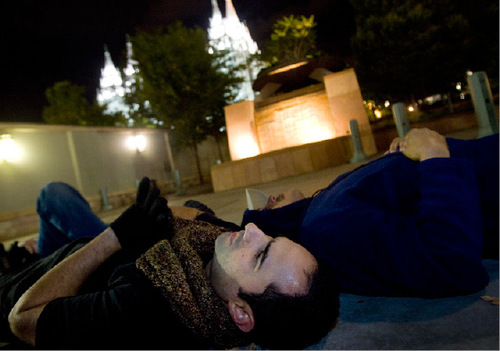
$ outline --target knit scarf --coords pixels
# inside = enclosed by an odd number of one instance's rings
[[[232,320],[227,308],[215,292],[211,284],[207,279],[204,267],[213,256],[215,239],[225,230],[209,223],[198,221],[190,221],[174,217],[173,224],[175,234],[171,240],[162,240],[148,250],[136,261],[136,265],[156,287],[160,289],[163,295],[169,302],[172,309],[184,326],[196,335],[208,341],[213,345],[219,348],[229,348],[248,344],[249,342],[244,333],[238,329]]]

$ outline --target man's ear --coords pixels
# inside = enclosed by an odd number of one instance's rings
[[[228,302],[228,309],[231,316],[233,320],[240,330],[244,332],[250,332],[254,327],[255,322],[254,319],[253,312],[249,305],[244,301],[239,299],[237,300],[232,300]]]

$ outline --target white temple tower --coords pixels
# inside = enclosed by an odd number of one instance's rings
[[[105,46],[104,53],[105,58],[104,67],[101,69],[100,86],[97,90],[97,102],[102,106],[107,105],[106,109],[103,113],[110,114],[121,112],[126,116],[128,115],[128,108],[124,101],[125,89],[124,89],[120,71],[115,67],[108,49]]]
[[[246,67],[236,72],[243,80],[236,94],[235,101],[254,100],[253,83],[264,64],[255,60],[251,60],[251,56],[259,51],[257,44],[251,37],[248,27],[240,20],[233,5],[232,0],[225,0],[225,17],[223,17],[216,0],[212,0],[213,13],[209,21],[208,35],[209,41],[209,52],[213,53],[217,51],[226,53],[226,70],[239,66]],[[136,103],[129,107],[125,103],[124,95],[132,93],[134,89],[141,89],[142,82],[138,74],[138,62],[133,59],[132,51],[133,49],[129,39],[127,37],[127,64],[123,71],[123,80],[120,72],[113,63],[109,50],[105,47],[105,60],[104,67],[101,71],[100,86],[97,90],[97,101],[101,106],[108,105],[104,113],[109,114],[120,112],[127,118],[140,108]],[[145,109],[149,108],[149,102],[145,101]],[[130,119],[129,124],[134,123]]]
[[[129,39],[128,34],[127,36],[126,48],[127,52],[127,64],[123,71],[124,75],[124,79],[123,83],[124,87],[126,93],[132,93],[136,83],[142,83],[138,75],[139,72],[138,63],[137,61],[133,59],[133,53],[132,44]]]
[[[228,58],[228,68],[244,65],[246,68],[239,71],[238,76],[243,78],[243,82],[236,98],[235,101],[250,100],[254,100],[254,93],[252,87],[253,82],[261,68],[265,66],[262,63],[250,60],[251,56],[259,51],[257,44],[251,37],[248,27],[244,23],[240,21],[233,4],[231,0],[225,0],[225,17],[223,17],[218,5],[217,0],[212,0],[213,14],[209,21],[208,36],[209,40],[210,52],[221,51],[227,52]]]

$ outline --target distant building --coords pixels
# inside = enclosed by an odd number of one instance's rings
[[[105,46],[104,51],[104,58],[105,56],[104,67],[101,69],[100,86],[97,90],[97,102],[102,106],[106,106],[105,114],[114,114],[119,112],[128,113],[128,108],[124,101],[125,90],[120,72],[115,66],[112,60],[109,50]]]
[[[138,75],[139,70],[137,61],[133,59],[133,53],[132,44],[127,36],[126,48],[127,50],[127,62],[126,66],[123,71],[124,75],[124,80],[123,84],[126,93],[130,93],[134,92],[134,89],[137,89],[137,84],[142,85],[142,81]]]
[[[244,67],[236,73],[244,80],[236,93],[235,101],[254,100],[252,85],[256,78],[259,71],[264,65],[256,60],[251,61],[251,56],[259,52],[257,44],[252,38],[246,24],[240,21],[231,0],[225,0],[225,17],[223,17],[216,0],[212,0],[213,14],[209,21],[208,35],[209,41],[209,53],[222,52],[226,53],[226,69],[233,69],[237,67]],[[113,62],[109,51],[106,46],[104,52],[105,59],[104,66],[101,70],[100,86],[97,90],[97,101],[102,106],[106,105],[105,114],[112,114],[120,112],[129,120],[129,125],[134,123],[130,116],[139,110],[139,105],[129,106],[125,104],[125,95],[132,93],[134,89],[141,89],[141,83],[137,74],[139,71],[138,62],[133,59],[132,46],[127,37],[127,63],[122,75]],[[149,109],[149,101],[144,108]]]
[[[217,0],[212,0],[213,14],[209,21],[208,35],[209,41],[209,52],[227,52],[227,69],[231,69],[238,66],[243,66],[243,69],[239,70],[238,75],[244,80],[236,97],[235,101],[250,100],[254,100],[254,94],[252,85],[258,73],[263,66],[263,63],[251,60],[251,56],[259,52],[257,44],[252,38],[248,28],[245,23],[241,22],[238,16],[231,0],[225,0],[225,17],[223,17],[218,5]]]

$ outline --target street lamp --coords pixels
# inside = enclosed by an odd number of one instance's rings
[[[135,150],[139,153],[141,153],[145,151],[147,143],[146,137],[145,136],[141,134],[137,134],[130,137],[129,136],[128,143],[129,147]]]
[[[11,135],[7,133],[0,134],[0,161],[11,162],[17,160],[20,156],[20,150],[18,146],[13,139]]]

